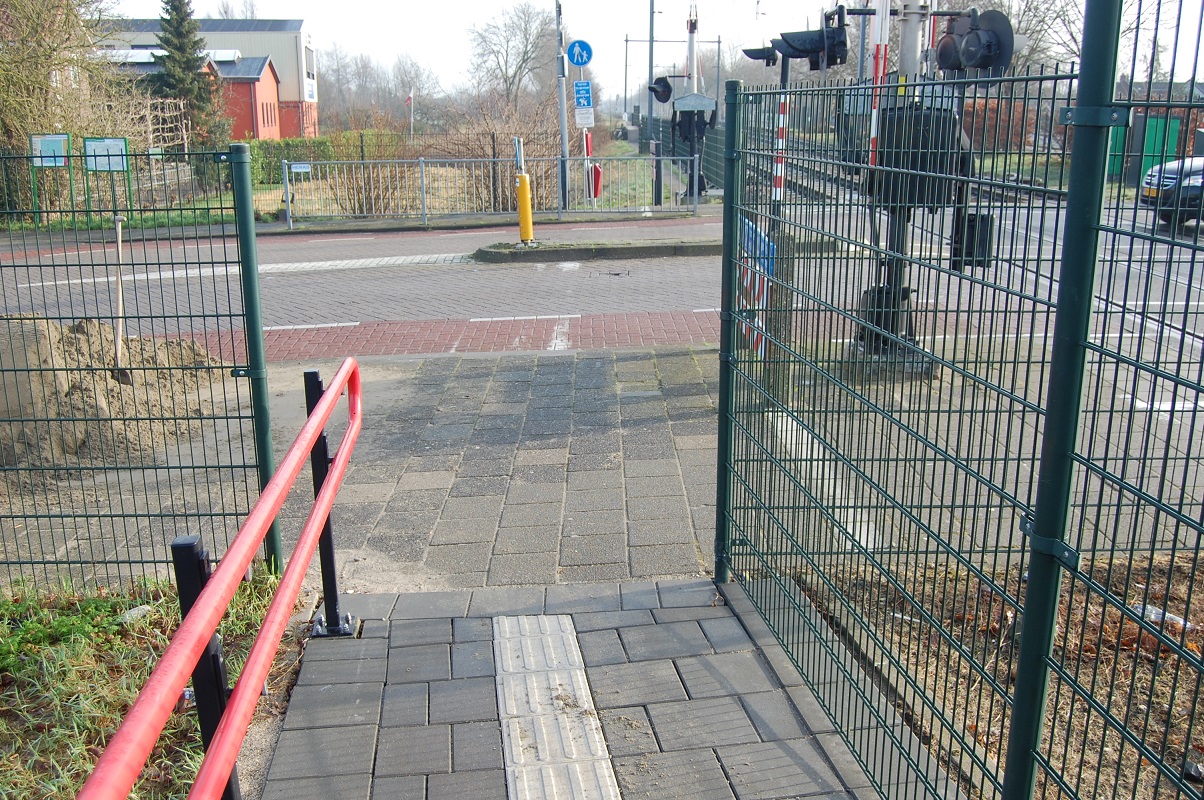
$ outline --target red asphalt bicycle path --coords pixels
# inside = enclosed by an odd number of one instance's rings
[[[340,326],[266,330],[263,334],[267,361],[282,362],[373,356],[422,355],[457,353],[544,352],[590,349],[618,349],[680,344],[713,345],[719,342],[719,316],[716,310],[592,314],[539,319],[436,320],[377,322]],[[222,357],[245,361],[241,331],[197,334],[211,353],[222,353]]]

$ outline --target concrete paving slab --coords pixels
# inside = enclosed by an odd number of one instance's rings
[[[712,653],[712,647],[696,621],[684,621],[619,629],[619,635],[631,661],[638,661],[668,659]]]
[[[449,680],[451,675],[450,644],[427,644],[390,648],[386,682],[390,684]]]
[[[434,723],[456,723],[498,720],[497,698],[495,681],[491,673],[487,676],[456,679],[448,681],[434,681],[429,684],[429,722]]]
[[[454,724],[452,728],[452,759],[453,769],[458,772],[466,772],[480,770],[501,770],[505,766],[502,755],[502,740],[497,722],[476,721]]]
[[[427,800],[427,777],[422,775],[400,776],[378,777],[373,780],[371,800]],[[327,795],[326,798],[334,798],[340,795]]]
[[[339,661],[355,661],[367,659],[383,659],[387,656],[388,640],[383,638],[355,638],[339,636],[340,637],[312,638],[307,641],[304,654],[307,662],[334,660]]]
[[[373,658],[352,661],[338,660],[326,660],[302,661],[302,666],[297,681],[297,686],[314,685],[324,685],[338,683],[365,683],[384,682],[389,662],[384,658]]]
[[[447,773],[451,771],[451,725],[428,725],[419,727],[396,727],[382,728],[377,746],[374,772],[375,776],[420,775],[435,773]]]
[[[304,778],[271,780],[267,782],[261,796],[261,800],[327,800],[331,798],[346,798],[346,800],[369,800],[373,777],[368,773],[355,775],[334,775]],[[405,795],[391,795],[398,800],[408,800]],[[419,795],[411,795],[418,800],[425,800]]]
[[[421,619],[428,618],[461,617],[466,614],[471,593],[467,591],[451,591],[449,592],[428,592],[400,595],[391,613],[392,619]]]
[[[380,722],[384,682],[314,685],[297,685],[289,699],[289,711],[284,722],[284,729],[334,727],[350,725],[378,725]]]
[[[735,796],[727,778],[714,753],[707,749],[668,753],[646,754],[615,758],[615,769],[624,800],[734,800]]]
[[[672,661],[660,661],[607,665],[591,668],[590,679],[594,694],[595,703],[599,709],[620,707],[686,699],[687,695]]]
[[[444,644],[452,642],[452,629],[451,620],[439,618],[437,619],[398,620],[392,620],[390,624],[389,646],[394,647],[401,647],[428,644]]]
[[[599,710],[599,716],[612,757],[659,752],[660,748],[653,731],[645,708],[640,706]]]
[[[758,734],[737,697],[719,697],[715,698],[648,704],[648,714],[663,751],[684,750],[761,741]]]
[[[827,761],[819,744],[813,740],[796,739],[788,741],[768,742],[728,747],[718,747],[716,752],[740,800],[768,800],[816,795],[834,795],[843,793],[845,788]]]
[[[505,771],[498,769],[430,775],[427,780],[428,784],[427,795],[419,800],[507,800]]]
[[[632,609],[626,610],[587,612],[580,612],[572,614],[575,627],[579,634],[603,629],[652,624],[654,620],[649,609]]]
[[[586,584],[582,585],[556,585],[547,587],[545,599],[545,614],[567,614],[591,611],[597,612],[616,611],[620,609],[620,600],[618,584]]]
[[[294,778],[316,778],[346,775],[372,775],[378,730],[376,724],[325,728],[300,728],[282,731],[276,743],[267,777],[269,783],[275,780]]]
[[[763,741],[776,741],[808,737],[812,733],[804,723],[802,718],[784,689],[768,692],[742,694],[740,698],[749,717]]]
[[[461,678],[471,678],[495,675],[493,652],[493,643],[489,640],[452,643],[452,677],[456,679]]]
[[[473,617],[492,617],[504,615],[538,614],[543,612],[545,589],[541,586],[535,587],[491,588],[473,593],[472,603],[466,615]]]
[[[625,663],[629,660],[615,629],[605,629],[596,631],[578,633],[578,640],[585,666],[590,667],[611,664]]]
[[[411,683],[384,685],[380,725],[386,727],[426,725],[429,721],[429,685],[424,682]]]

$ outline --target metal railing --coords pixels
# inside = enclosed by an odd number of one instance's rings
[[[312,458],[315,449],[325,439],[324,428],[345,390],[349,413],[345,431],[324,479],[315,483],[315,500],[232,693],[206,750],[206,754],[188,797],[192,800],[219,797],[225,791],[265,681],[297,601],[309,565],[321,539],[330,539],[328,519],[364,421],[358,364],[350,358],[345,361],[313,409],[297,437],[238,532],[217,569],[208,578],[131,709],[101,755],[78,797],[82,800],[128,797],[185,685],[214,634],[221,619],[307,459],[317,462],[324,460]]]
[[[0,157],[0,463],[0,584],[24,579],[39,587],[69,582],[105,585],[165,572],[171,561],[168,544],[183,532],[201,533],[221,553],[273,466],[260,317],[252,194],[246,145],[237,145],[228,153],[85,155],[66,148],[61,156]]]
[[[1146,34],[1118,31],[1119,3],[1090,4],[1081,72],[1030,69],[993,80],[915,80],[882,88],[878,147],[870,154],[866,84],[749,89],[729,84],[716,580],[733,577],[744,585],[883,796],[1057,797],[1194,798],[1204,751],[1203,594],[1204,477],[1196,427],[1204,390],[1198,271],[1204,254],[1189,167],[1172,163],[1190,153],[1204,103],[1198,82],[1113,77],[1119,52],[1131,77]],[[1174,19],[1178,1],[1123,12]],[[785,140],[775,135],[782,100],[788,109]]]
[[[411,160],[282,162],[284,216],[290,226],[299,221],[319,219],[415,219],[425,224],[432,218],[481,215],[518,215],[515,194],[516,167],[513,159],[416,159]],[[574,157],[567,162],[566,202],[562,204],[559,178],[561,161],[557,158],[526,158],[526,168],[531,180],[533,209],[536,213],[639,212],[697,212],[698,198],[689,194],[690,176],[701,168],[701,157],[635,157]],[[594,185],[594,165],[601,167],[601,185]]]

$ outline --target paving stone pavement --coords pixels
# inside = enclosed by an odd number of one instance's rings
[[[362,365],[366,422],[332,516],[344,588],[370,591],[610,581],[705,574],[713,564],[714,497],[718,354],[711,348],[674,348],[494,356],[458,355],[417,359],[368,360]],[[272,404],[277,452],[282,452],[299,428],[304,406],[300,392],[301,368],[277,366],[270,378],[272,387],[292,386]],[[311,501],[304,487],[297,488],[282,513],[284,536],[295,535]]]
[[[874,791],[813,697],[741,590],[712,584],[718,357],[715,348],[678,346],[606,351],[370,359],[362,361],[365,425],[332,516],[343,608],[364,621],[360,638],[311,640],[267,775],[263,798],[391,798],[726,798],[869,797]],[[589,764],[606,764],[614,794],[572,759],[541,763],[549,744],[544,733],[519,747],[505,737],[517,728],[499,713],[500,681],[494,632],[499,620],[566,618],[583,683],[605,747]],[[303,419],[300,365],[273,365],[270,377],[277,452],[283,452]],[[299,486],[281,514],[285,539],[298,530],[312,495]],[[513,767],[513,754],[534,759],[542,784]],[[304,364],[332,376],[335,362]]]
[[[264,788],[263,800],[338,798],[373,800],[518,799],[506,788],[515,768],[503,733],[508,704],[500,708],[492,619],[504,615],[566,615],[575,627],[586,679],[619,793],[624,799],[767,800],[774,798],[854,798],[877,796],[743,591],[731,584],[718,590],[707,578],[656,581],[489,588],[415,593],[347,594],[342,606],[363,621],[362,638],[310,640]],[[563,781],[518,793],[531,798],[608,797],[604,793],[576,792]],[[539,760],[549,749],[544,742],[524,741],[522,747]],[[550,758],[543,772],[565,766]]]

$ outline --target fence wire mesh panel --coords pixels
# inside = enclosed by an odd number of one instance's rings
[[[1199,798],[1204,757],[1201,571],[1204,489],[1196,440],[1204,367],[1199,301],[1201,177],[1204,173],[1199,4],[1170,0],[1125,4],[1103,0],[1087,11],[1083,72],[1032,68],[981,78],[730,90],[725,228],[725,395],[722,411],[719,556],[753,599],[883,796]]]
[[[406,218],[426,220],[430,218],[481,215],[517,215],[516,166],[513,159],[422,159],[399,161],[284,162],[283,168],[288,180],[284,192],[291,220],[346,218]],[[690,157],[574,157],[566,160],[565,205],[561,206],[560,158],[527,157],[525,163],[532,191],[532,210],[537,213],[579,212],[688,212],[694,204],[691,175],[698,167]]]
[[[0,581],[46,587],[59,583],[110,585],[165,571],[171,560],[169,544],[177,535],[199,533],[212,552],[221,555],[258,490],[253,414],[247,380],[230,377],[232,370],[247,371],[243,297],[231,167],[209,152],[170,156],[130,154],[120,147],[103,155],[79,155],[67,146],[57,155],[6,157],[0,160],[0,206],[4,210],[0,247],[0,381],[0,455],[4,468],[0,491]]]
[[[1200,765],[1204,763],[1204,662],[1204,574],[1201,570],[1201,534],[1204,529],[1204,469],[1199,439],[1204,375],[1203,242],[1200,229],[1202,181],[1204,177],[1204,97],[1201,8],[1198,0],[1146,0],[1121,7],[1115,82],[1107,87],[1115,109],[1128,115],[1128,127],[1111,127],[1099,136],[1106,151],[1101,209],[1092,219],[1099,236],[1099,259],[1089,295],[1090,325],[1080,343],[1085,356],[1078,441],[1071,457],[1075,467],[1066,541],[1083,559],[1064,568],[1053,641],[1045,739],[1038,754],[1037,792],[1043,797],[1120,797],[1199,798],[1204,792]]]

